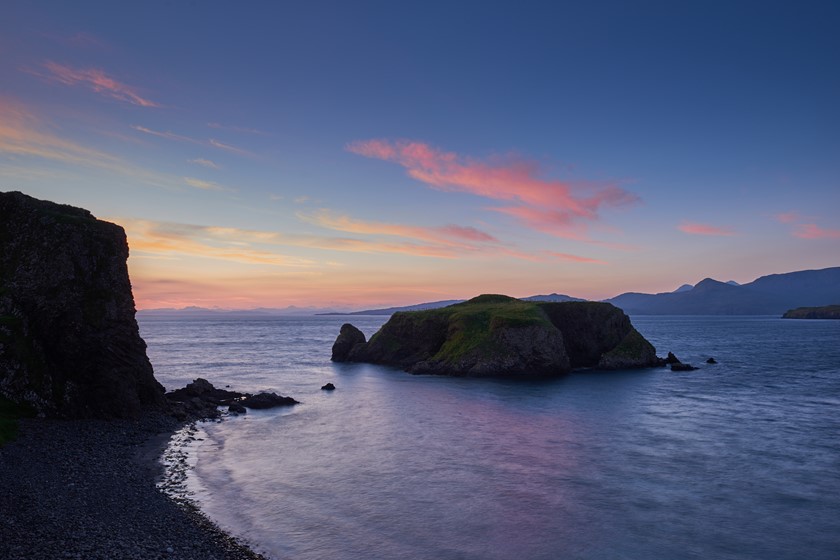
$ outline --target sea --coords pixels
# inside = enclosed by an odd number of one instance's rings
[[[302,404],[201,423],[188,448],[186,488],[199,508],[222,528],[272,559],[527,560],[785,559],[832,560],[840,559],[840,321],[794,320],[762,316],[633,316],[632,323],[664,355],[669,351],[700,369],[682,373],[663,368],[619,371],[579,371],[556,379],[522,380],[416,376],[384,366],[331,363],[330,350],[342,323],[350,321],[370,338],[387,316],[313,316],[251,319],[139,320],[157,378],[168,389],[178,388],[198,377],[242,392],[273,391],[296,398]],[[335,391],[320,390],[330,381]]]

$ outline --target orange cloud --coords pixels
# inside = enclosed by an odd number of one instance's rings
[[[470,248],[476,243],[499,243],[498,239],[473,227],[450,225],[439,227],[430,227],[408,226],[371,221],[355,220],[347,216],[333,214],[325,209],[313,214],[298,213],[298,217],[303,220],[330,229],[352,233],[395,236],[442,244],[455,247]]]
[[[584,191],[591,190],[588,185],[539,178],[539,167],[535,163],[514,158],[492,158],[488,161],[482,161],[439,150],[421,142],[407,141],[368,140],[349,143],[346,150],[367,157],[392,161],[406,168],[410,176],[439,190],[465,192],[492,199],[514,203],[514,206],[493,209],[520,219],[525,225],[553,235],[567,236],[571,225],[598,219],[598,210],[604,206],[621,206],[638,202],[638,197],[615,186],[605,187],[587,195]],[[578,233],[576,238],[584,238]]]
[[[37,74],[43,77],[62,84],[70,86],[80,85],[85,86],[95,92],[110,98],[144,107],[161,107],[155,102],[140,96],[134,88],[122,83],[107,75],[101,70],[92,68],[88,69],[76,69],[47,60],[43,66],[50,74]]]
[[[284,255],[253,246],[253,239],[239,239],[231,235],[237,230],[215,229],[207,227],[132,219],[118,219],[113,221],[121,224],[126,230],[132,252],[149,255],[176,255],[216,259],[241,263],[280,266],[311,266],[314,261]]]
[[[796,237],[804,239],[840,239],[840,230],[834,229],[821,228],[815,224],[799,224],[792,234]]]
[[[730,228],[726,227],[721,227],[698,223],[692,222],[684,222],[677,227],[682,232],[694,235],[719,236],[731,236],[736,235],[736,232]]]

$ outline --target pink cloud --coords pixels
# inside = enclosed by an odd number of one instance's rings
[[[69,86],[83,85],[96,92],[108,97],[144,107],[159,107],[160,105],[139,95],[135,89],[114,79],[107,75],[101,70],[93,68],[87,69],[76,69],[47,60],[43,65],[50,73],[46,78]]]
[[[721,227],[692,222],[684,222],[677,227],[682,232],[694,235],[719,236],[731,236],[736,235],[736,232],[730,228],[726,227]]]
[[[795,211],[790,212],[782,213],[777,214],[774,216],[776,220],[782,223],[792,223],[798,221],[802,219],[801,215]]]
[[[635,195],[615,186],[604,187],[592,192],[589,185],[544,179],[539,176],[540,169],[536,163],[512,157],[496,157],[482,161],[439,150],[424,143],[412,141],[367,140],[350,143],[346,150],[363,156],[397,163],[407,169],[408,175],[439,190],[465,192],[495,200],[505,201],[514,204],[509,208],[496,209],[519,219],[529,226],[556,235],[566,236],[570,227],[581,222],[597,220],[600,208],[607,206],[621,206],[636,203],[639,199]]]
[[[815,224],[799,224],[793,232],[793,236],[804,239],[840,239],[840,230],[834,229],[821,228]]]

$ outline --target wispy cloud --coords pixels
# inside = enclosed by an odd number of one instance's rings
[[[289,258],[279,258],[270,247],[275,246],[298,247],[328,251],[363,253],[387,253],[429,257],[456,258],[458,253],[450,247],[425,244],[371,241],[351,238],[303,235],[225,227],[197,225],[117,218],[113,220],[126,228],[130,235],[132,250],[155,254],[165,254],[178,253],[183,255],[216,258],[258,264],[288,264],[296,266],[311,265],[314,261]]]
[[[242,156],[254,157],[254,154],[244,149],[212,139],[205,140],[167,131],[161,131],[152,129],[138,125],[131,125],[131,129],[147,134],[175,141],[185,142],[205,146],[210,146],[219,149]]]
[[[822,228],[815,224],[798,224],[792,234],[793,236],[804,239],[840,239],[840,229],[836,229]]]
[[[571,254],[548,251],[546,254],[551,257],[558,260],[578,263],[601,264],[601,265],[608,264],[607,262],[599,259],[589,258]]]
[[[251,134],[265,136],[269,134],[267,132],[252,128],[228,125],[223,125],[215,122],[211,122],[206,125],[211,128],[231,131],[234,132]]]
[[[202,158],[197,158],[193,159],[186,160],[190,163],[217,170],[221,168],[221,166],[211,160],[206,159]]]
[[[499,244],[499,240],[491,235],[472,227],[449,225],[437,227],[426,227],[391,224],[382,222],[357,220],[345,215],[337,215],[324,209],[312,214],[297,213],[297,216],[304,221],[334,230],[358,234],[394,236],[429,242],[438,243],[448,246],[469,249],[475,249],[477,244]]]
[[[212,181],[207,181],[191,177],[184,177],[184,183],[194,188],[203,190],[218,191],[232,191],[235,189],[230,189]]]
[[[174,188],[182,182],[177,178],[139,167],[121,158],[87,146],[60,136],[55,132],[49,122],[26,105],[16,100],[0,97],[0,154],[16,158],[36,158],[72,166],[80,166],[99,169],[141,181],[145,183],[168,188]]]
[[[116,218],[112,220],[121,224],[127,231],[132,252],[165,256],[178,255],[192,257],[209,258],[248,264],[301,267],[313,265],[314,261],[285,255],[259,247],[255,247],[254,241],[265,242],[258,233],[230,228],[220,228],[154,221]]]
[[[108,154],[60,137],[51,131],[36,114],[23,104],[7,98],[0,97],[0,152],[17,155],[38,157],[67,163],[82,164],[100,167],[108,167],[119,163],[119,159]]]
[[[96,48],[104,50],[109,48],[109,45],[103,40],[87,32],[78,32],[66,38],[66,43],[78,47]]]
[[[494,257],[503,256],[535,262],[565,261],[570,262],[607,264],[600,260],[571,254],[548,251],[528,252],[507,245],[491,234],[470,226],[451,225],[424,227],[354,219],[346,215],[338,214],[323,209],[311,214],[297,213],[298,218],[306,222],[332,230],[363,235],[385,237],[396,237],[411,240],[409,244],[396,244],[378,241],[359,242],[352,250],[368,250],[373,249],[377,252],[401,252],[418,255],[443,258],[486,257]]]
[[[606,206],[623,206],[639,202],[637,196],[616,186],[596,186],[541,178],[539,165],[514,156],[498,157],[481,160],[443,151],[421,142],[411,141],[366,140],[349,143],[346,150],[363,156],[395,162],[407,169],[408,175],[438,190],[465,192],[490,199],[508,202],[510,206],[497,207],[492,209],[513,216],[528,227],[557,236],[588,241],[586,235],[587,224],[599,220],[599,210]]]
[[[158,131],[137,125],[131,125],[131,128],[137,131],[147,134],[171,140],[186,142],[197,144],[205,144],[205,142],[201,140],[178,134],[168,131]]]
[[[723,227],[693,222],[683,221],[678,227],[679,230],[685,233],[693,235],[718,236],[733,236],[737,233],[732,229],[728,227]]]
[[[143,97],[139,94],[136,88],[123,83],[108,75],[102,70],[94,68],[79,69],[67,66],[51,61],[46,61],[43,66],[47,73],[32,71],[32,73],[67,86],[83,86],[106,97],[144,107],[161,107],[158,103]]]
[[[214,139],[210,139],[209,144],[217,148],[231,152],[240,155],[253,155],[248,151],[229,144],[223,143]]]

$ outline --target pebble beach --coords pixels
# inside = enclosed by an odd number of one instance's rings
[[[160,458],[170,438],[183,424],[166,415],[152,414],[139,420],[72,420],[29,419],[21,421],[19,438],[0,447],[0,560],[78,559],[103,560],[177,559],[182,560],[256,560],[265,558],[220,530],[187,501],[170,499],[156,487],[163,473]]]

